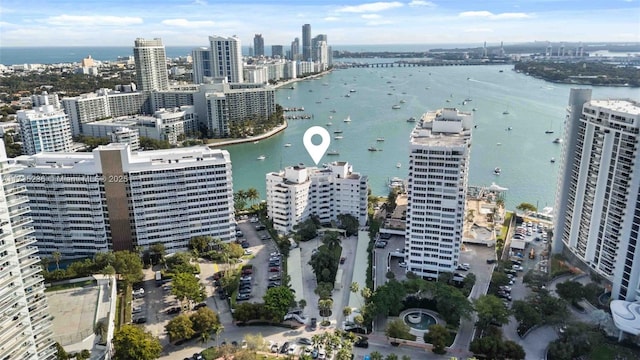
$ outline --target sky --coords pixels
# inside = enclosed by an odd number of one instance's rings
[[[301,38],[301,26],[306,23],[311,24],[312,35],[327,34],[329,45],[396,44],[466,44],[488,42],[520,43],[533,41],[570,42],[640,42],[640,0],[410,0],[396,1],[308,0],[34,0],[1,0],[0,5],[0,46],[132,46],[136,38],[161,38],[164,44],[170,46],[207,46],[209,35],[238,36],[243,45],[252,45],[254,34],[262,33],[266,46],[276,44],[288,46],[295,37]]]

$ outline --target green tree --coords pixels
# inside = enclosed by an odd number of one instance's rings
[[[495,323],[502,325],[509,322],[510,311],[507,308],[501,299],[493,295],[482,295],[474,301],[474,304],[478,319],[477,324],[478,327],[483,330],[487,328],[490,324]]]
[[[540,313],[535,306],[526,301],[521,300],[513,301],[511,308],[515,318],[519,323],[519,327],[525,332],[532,327],[541,323],[542,323],[542,317]]]
[[[347,306],[343,308],[343,314],[345,317],[349,316],[352,312],[352,308],[348,306]]]
[[[228,254],[230,258],[239,258],[243,256],[244,254],[244,250],[241,246],[241,245],[235,243],[231,243],[229,244],[228,245]]]
[[[203,307],[198,309],[195,313],[190,316],[191,321],[193,325],[193,330],[197,333],[208,333],[212,332],[219,323],[220,323],[218,317],[214,311],[207,307]]]
[[[318,306],[320,314],[325,320],[326,322],[326,317],[330,316],[333,305],[333,300],[331,299],[322,299],[318,301]]]
[[[242,211],[246,208],[247,204],[247,198],[246,193],[244,190],[240,190],[237,192],[235,192],[233,196],[234,200],[234,209],[238,212]]]
[[[413,340],[416,338],[410,332],[410,328],[403,321],[399,319],[395,319],[387,323],[387,326],[385,330],[385,335],[389,338],[396,339],[400,339]]]
[[[565,342],[556,340],[550,343],[548,348],[548,352],[547,354],[549,359],[558,360],[572,360],[574,359],[573,355],[574,351],[573,344]]]
[[[556,285],[556,292],[560,297],[573,304],[577,303],[580,300],[584,297],[584,288],[582,284],[576,281],[565,281]]]
[[[298,302],[298,306],[299,308],[304,309],[306,307],[307,303],[308,302],[304,299],[300,299]]]
[[[123,325],[120,329],[115,332],[112,343],[115,351],[112,359],[117,360],[129,360],[133,359],[140,360],[153,360],[159,357],[162,350],[162,346],[158,338],[151,335],[151,333],[145,331],[140,327],[132,325]]]
[[[108,323],[106,318],[102,318],[104,319],[101,319],[95,323],[93,331],[96,336],[100,337],[100,344],[106,344],[108,329]]]
[[[483,356],[488,359],[506,359],[521,360],[525,358],[525,353],[523,348],[518,344],[512,341],[504,341],[498,336],[488,336],[476,339],[471,342],[470,349],[475,355]]]
[[[358,219],[353,216],[354,215],[348,214],[340,214],[336,216],[340,224],[340,228],[345,230],[346,236],[350,236],[358,234],[359,224]]]
[[[333,249],[341,245],[341,240],[337,232],[331,231],[329,231],[325,233],[322,241],[329,249]]]
[[[321,299],[325,299],[330,298],[334,287],[335,286],[331,283],[326,282],[322,282],[320,283],[319,283],[314,291],[319,297]]]
[[[461,317],[469,318],[473,311],[473,307],[471,303],[467,298],[459,289],[440,282],[435,282],[434,298],[436,301],[436,306],[437,310],[446,322],[451,325],[458,326]]]
[[[450,341],[450,335],[448,330],[443,326],[439,324],[433,324],[428,328],[428,332],[424,334],[424,341],[433,345],[432,351],[437,354],[442,354],[446,353],[445,348]]]
[[[252,187],[246,191],[246,199],[250,201],[252,204],[252,206],[255,202],[256,201],[260,199],[260,195],[257,189]]]
[[[46,257],[42,257],[40,261],[40,263],[42,267],[44,273],[48,273],[49,272],[50,258]]]
[[[248,334],[244,335],[243,339],[246,341],[248,349],[254,351],[264,351],[266,350],[265,341],[263,337],[260,333],[256,334]]]
[[[150,244],[149,251],[150,251],[153,262],[153,263],[157,263],[162,262],[166,254],[166,249],[163,243],[157,242],[151,245]]]
[[[282,322],[289,309],[290,305],[294,301],[295,297],[291,290],[287,287],[283,286],[278,286],[267,290],[263,298],[265,310],[271,317],[271,320],[278,323]]]
[[[198,302],[204,300],[203,288],[198,279],[191,273],[178,273],[173,277],[172,286],[172,294],[176,296],[181,302],[187,299],[193,301]]]
[[[526,213],[530,212],[534,212],[538,210],[537,209],[535,205],[528,203],[524,202],[516,206],[516,209],[522,211]]]
[[[140,144],[140,147],[145,150],[168,149],[172,146],[170,144],[168,141],[164,140],[158,140],[146,137],[140,136],[139,140]]]
[[[388,354],[385,358],[385,360],[398,360],[398,356],[396,354],[392,353],[390,354]]]
[[[68,360],[69,358],[69,356],[62,346],[57,342],[55,343],[56,351],[56,360]]]
[[[383,360],[384,358],[384,356],[380,353],[376,351],[375,351],[370,354],[370,356],[371,360]]]
[[[116,271],[119,275],[121,280],[126,284],[132,284],[143,280],[143,265],[139,254],[129,251],[114,251],[114,263],[112,264]]]
[[[375,308],[374,313],[386,316],[399,313],[403,307],[402,302],[406,295],[406,291],[403,285],[399,282],[393,279],[392,279],[383,285],[378,287],[371,297],[371,302]]]
[[[206,252],[210,247],[213,241],[213,239],[209,236],[196,236],[192,238],[191,238],[189,242],[189,248],[193,250],[198,254],[202,254]]]
[[[52,254],[52,258],[54,261],[56,265],[56,270],[60,270],[59,265],[59,263],[61,259],[61,253],[58,251],[54,251]]]
[[[165,329],[168,335],[171,342],[174,342],[179,340],[188,339],[192,338],[196,333],[193,322],[190,317],[185,314],[183,314],[173,318],[165,325]]]

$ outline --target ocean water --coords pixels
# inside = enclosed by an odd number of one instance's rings
[[[470,112],[475,107],[472,143],[469,183],[473,185],[490,185],[494,182],[509,189],[506,194],[506,205],[512,208],[522,202],[537,204],[539,208],[554,205],[559,162],[551,163],[551,158],[560,159],[561,144],[552,143],[557,136],[561,138],[570,86],[550,83],[512,71],[512,66],[496,66],[385,68],[365,68],[337,70],[317,80],[307,80],[295,83],[293,90],[286,87],[277,90],[277,102],[286,107],[305,107],[304,113],[314,116],[308,120],[290,120],[288,128],[284,132],[256,144],[250,143],[226,147],[232,155],[234,190],[255,187],[265,198],[265,174],[295,164],[315,165],[302,144],[302,136],[309,127],[316,125],[325,127],[333,135],[329,149],[339,151],[339,156],[324,156],[320,164],[338,160],[350,162],[356,172],[368,175],[371,189],[375,195],[387,195],[389,190],[387,184],[390,177],[407,177],[409,134],[415,124],[405,121],[411,117],[419,118],[424,112],[444,107],[456,107]],[[638,89],[606,87],[595,87],[593,91],[593,98],[638,98]],[[343,139],[335,141],[333,132],[338,129],[342,130]],[[493,175],[496,167],[502,168],[501,176]],[[370,146],[381,148],[378,152],[367,151]],[[392,109],[393,104],[401,104],[401,109]],[[352,121],[348,124],[343,121],[348,115]],[[266,160],[256,160],[261,155],[265,155]],[[553,134],[544,134],[548,130],[554,130]],[[375,141],[383,136],[384,142]],[[287,143],[291,143],[292,147],[283,147]],[[463,105],[465,99],[472,100]]]

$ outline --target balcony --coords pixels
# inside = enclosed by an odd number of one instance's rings
[[[15,245],[16,245],[16,249],[19,250],[25,246],[32,244],[37,242],[36,238],[32,236],[27,236],[29,237],[25,237],[19,238],[22,240],[16,240]],[[34,231],[34,227],[23,227],[21,231],[22,231],[26,234],[30,233]],[[16,232],[16,237],[18,237],[17,233],[19,232]]]
[[[15,194],[24,192],[27,190],[25,186],[17,186],[15,187],[14,187],[5,191],[5,195],[8,196]]]
[[[24,282],[24,287],[27,288],[34,285],[38,283],[42,283],[44,280],[42,275],[34,275],[31,277],[27,278]]]
[[[43,270],[42,269],[39,265],[32,265],[27,267],[23,267],[22,272],[23,277],[27,277],[38,273]],[[39,263],[40,260],[39,257],[33,257],[29,259],[29,261],[35,263]]]
[[[27,246],[18,252],[18,258],[21,259],[22,259],[30,255],[32,255],[38,252],[38,248],[35,246]]]
[[[31,217],[21,217],[23,218],[16,220],[18,221],[13,222],[13,224],[14,228],[25,224],[30,223],[33,221]]]
[[[23,206],[9,212],[9,216],[12,217],[19,216],[27,213],[30,211],[30,207],[28,206]]]

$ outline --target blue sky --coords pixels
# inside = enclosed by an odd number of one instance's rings
[[[209,35],[237,35],[245,45],[252,44],[253,34],[262,33],[267,45],[280,44],[288,46],[295,37],[301,37],[301,25],[307,23],[311,24],[313,34],[327,34],[330,45],[374,44],[464,44],[488,42],[569,41],[597,42],[601,41],[640,42],[640,0],[528,0],[512,1],[490,0],[402,0],[396,1],[262,0],[58,0],[1,0],[0,5],[0,46],[130,46],[137,37],[150,38],[161,37],[165,45],[207,45]]]

